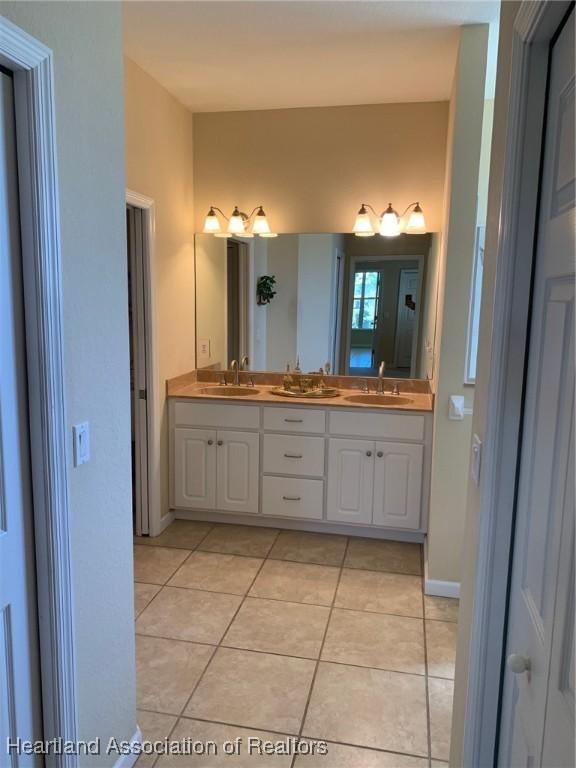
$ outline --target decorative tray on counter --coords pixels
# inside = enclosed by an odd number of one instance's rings
[[[330,387],[311,389],[304,391],[304,392],[299,389],[286,389],[278,387],[271,390],[272,394],[279,396],[297,398],[305,398],[316,399],[337,397],[340,395],[340,391],[336,388]]]

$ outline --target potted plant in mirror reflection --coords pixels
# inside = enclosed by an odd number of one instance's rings
[[[256,291],[257,297],[257,305],[268,305],[277,293],[274,289],[276,282],[275,275],[264,275],[258,278]]]

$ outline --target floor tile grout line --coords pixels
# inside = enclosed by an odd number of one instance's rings
[[[298,564],[310,564],[356,571],[369,571],[375,573],[390,573],[398,575],[421,578],[423,575],[422,571],[418,572],[395,570],[391,568],[372,568],[347,564],[343,561],[339,564],[333,563],[319,562],[311,560],[296,560],[289,558],[284,558],[275,557],[270,554],[264,555],[249,554],[238,552],[232,552],[221,550],[211,550],[201,549],[201,545],[204,540],[209,534],[208,533],[200,543],[194,547],[177,547],[170,545],[135,544],[135,546],[140,546],[152,548],[157,547],[167,549],[174,549],[179,551],[200,552],[208,554],[222,554],[248,558],[258,558],[262,557],[279,562],[288,562]],[[279,529],[277,536],[281,531]],[[401,542],[404,543],[412,543],[410,542]]]
[[[327,741],[329,744],[374,752],[400,756],[405,757],[411,757],[423,760],[427,758],[420,754],[387,749],[331,739],[327,740],[314,736],[301,738],[296,734],[264,727],[243,725],[235,722],[220,720],[212,720],[201,717],[162,712],[138,707],[139,711],[166,716],[174,717],[177,721],[171,730],[171,733],[180,721],[191,721],[237,728],[249,731],[270,733],[269,734],[309,741]]]
[[[343,560],[339,572],[338,577],[333,596],[327,621],[319,651],[319,652],[311,682],[305,707],[303,712],[298,737],[302,739],[305,722],[308,714],[313,691],[315,685],[325,643],[334,609],[338,591],[344,568],[344,564],[351,538],[347,537]],[[296,754],[293,758],[291,765],[294,768],[296,758]]]
[[[181,717],[190,704],[194,695],[205,675],[218,651],[221,647],[222,640],[223,640],[239,612],[246,599],[247,592],[240,601],[236,610],[228,623],[206,665],[188,698],[180,714]],[[264,558],[257,571],[247,591],[251,589],[263,566],[267,558]],[[278,531],[271,544],[270,550],[277,539],[279,532]]]
[[[426,622],[425,599],[425,580],[423,574],[422,579],[422,608],[424,619],[423,626],[424,659],[425,677],[424,675],[425,685],[425,697],[426,719],[427,734],[428,754],[428,764],[430,768],[432,764],[431,731],[430,704],[428,674],[428,658],[427,641]],[[423,560],[423,547],[420,555]]]
[[[405,670],[357,664],[349,661],[338,661],[330,659],[320,659],[320,655],[308,656],[300,656],[292,654],[275,651],[265,650],[225,644],[221,641],[217,644],[204,641],[188,640],[184,640],[163,635],[152,635],[137,631],[136,636],[141,637],[164,640],[175,642],[206,646],[216,649],[220,647],[226,649],[235,650],[249,653],[253,653],[276,656],[283,658],[292,658],[297,660],[314,661],[323,661],[324,663],[375,671],[378,672],[388,672],[394,674],[406,675],[412,677],[422,679],[426,673],[409,672]],[[437,676],[432,676],[436,679],[452,681],[452,678],[441,678]]]
[[[160,587],[159,592],[152,599],[142,611],[146,610],[150,604],[160,593],[164,588],[177,589],[183,589],[195,592],[201,592],[207,594],[220,594],[235,597],[247,598],[255,600],[267,600],[276,602],[287,603],[323,608],[331,608],[331,604],[312,603],[267,596],[266,597],[249,594],[249,591],[244,594],[202,589],[195,587],[185,587],[166,584],[162,585],[154,585]],[[378,611],[361,608],[351,608],[335,605],[333,609],[352,612],[365,613],[372,615],[394,616],[400,618],[413,619],[421,621],[426,619],[421,615],[403,614],[386,611]]]

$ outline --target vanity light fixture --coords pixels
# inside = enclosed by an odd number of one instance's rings
[[[277,233],[272,232],[266,215],[262,206],[256,206],[249,215],[239,210],[237,205],[229,218],[217,206],[211,206],[205,220],[203,232],[207,234],[212,234],[217,237],[228,238],[234,235],[244,238],[251,238],[255,235],[267,238],[277,237]],[[227,229],[223,232],[217,212],[228,222]]]
[[[370,237],[375,235],[377,230],[383,237],[395,237],[404,232],[408,234],[426,234],[425,218],[419,202],[412,202],[405,210],[400,217],[390,203],[382,214],[378,215],[371,205],[363,203],[357,214],[353,229],[353,233],[358,237]],[[375,228],[369,210],[378,223],[378,229]],[[405,218],[410,210],[407,220]]]

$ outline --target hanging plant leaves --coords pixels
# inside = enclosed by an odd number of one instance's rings
[[[277,293],[274,289],[276,282],[275,276],[264,275],[258,278],[256,290],[258,305],[268,305]]]

